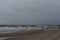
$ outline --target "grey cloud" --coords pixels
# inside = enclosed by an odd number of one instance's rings
[[[60,21],[60,0],[0,0],[0,24],[60,24],[59,19]]]

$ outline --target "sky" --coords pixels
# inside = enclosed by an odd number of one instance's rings
[[[60,24],[60,0],[0,0],[0,24]]]

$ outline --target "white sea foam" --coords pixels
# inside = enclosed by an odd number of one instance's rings
[[[38,27],[0,27],[0,33],[11,32],[23,31],[28,30],[37,29],[41,29]]]
[[[12,32],[23,31],[31,30],[34,29],[32,30],[41,29],[54,29],[58,28],[53,26],[51,27],[45,27],[47,26],[41,27],[23,27],[17,26],[19,27],[0,27],[0,33]]]

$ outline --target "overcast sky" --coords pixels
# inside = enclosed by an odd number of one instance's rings
[[[0,24],[60,24],[60,0],[0,0]]]

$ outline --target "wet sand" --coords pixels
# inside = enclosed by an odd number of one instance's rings
[[[60,40],[60,30],[59,29],[57,30],[52,30],[48,31],[40,30],[35,30],[31,31],[21,32],[12,33],[8,33],[0,34],[0,37],[10,37],[4,40]]]

